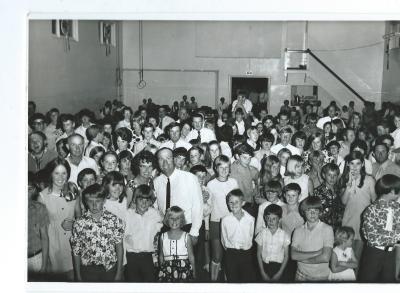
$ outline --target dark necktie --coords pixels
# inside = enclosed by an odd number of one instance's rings
[[[198,131],[198,136],[197,140],[198,140],[200,144],[201,142],[201,133],[199,129]]]
[[[171,195],[171,191],[170,180],[168,176],[167,180],[166,195],[166,210],[170,207]]]

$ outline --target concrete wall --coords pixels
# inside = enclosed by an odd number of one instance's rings
[[[29,99],[36,102],[38,112],[46,112],[52,107],[56,107],[65,113],[69,112],[74,113],[85,107],[97,112],[107,99],[115,98],[116,94],[115,72],[117,65],[116,47],[111,49],[111,54],[106,57],[105,48],[99,44],[98,21],[79,21],[79,42],[70,41],[70,51],[64,52],[64,40],[51,35],[51,20],[35,20],[30,22],[29,31]]]
[[[333,97],[341,104],[347,104],[350,99],[356,99],[344,86],[311,59],[305,82],[303,74],[290,74],[287,83],[284,76],[284,48],[302,49],[303,35],[305,28],[304,22],[276,22],[260,24],[248,22],[234,23],[238,35],[232,35],[228,30],[221,30],[221,24],[214,23],[216,29],[222,32],[219,36],[211,32],[207,41],[201,22],[155,22],[143,22],[144,40],[144,67],[152,69],[203,70],[218,70],[218,96],[230,97],[230,76],[244,76],[247,71],[251,71],[254,76],[270,77],[270,111],[276,113],[284,99],[290,98],[290,86],[294,84],[320,85],[320,98],[324,107]],[[376,101],[379,107],[381,101],[383,54],[382,38],[385,26],[384,22],[310,22],[308,29],[309,47],[338,74],[366,99]],[[207,79],[205,74],[197,73],[193,84],[186,84],[190,81],[182,77],[187,74],[182,73],[180,79],[176,73],[171,78],[171,73],[145,73],[145,78],[149,86],[143,89],[137,89],[138,75],[137,71],[125,71],[123,80],[124,84],[124,101],[134,107],[138,106],[142,98],[151,97],[158,103],[172,104],[172,99],[180,99],[183,94],[195,95],[200,105],[215,105],[214,84],[212,77]],[[126,21],[123,24],[123,51],[124,60],[122,67],[126,69],[138,69],[138,22]],[[275,51],[268,56],[260,57],[260,52],[242,52],[243,47],[238,43],[237,39],[242,39],[246,42],[253,42],[256,47],[259,42],[273,43],[275,48],[280,44],[281,56],[277,57]],[[229,58],[221,58],[219,50],[212,56],[212,50],[205,50],[204,42],[209,42],[210,47],[237,44],[233,48]],[[263,37],[249,40],[248,36],[252,30],[261,30],[261,28],[267,31]],[[214,24],[206,23],[209,29]],[[353,50],[341,50],[350,48],[358,48]],[[205,51],[208,54],[198,54]],[[200,29],[201,35],[197,37]],[[196,43],[201,39],[201,44]],[[176,82],[171,84],[171,79]]]

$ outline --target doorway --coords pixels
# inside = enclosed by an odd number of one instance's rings
[[[255,110],[261,107],[268,107],[269,103],[269,78],[265,77],[232,76],[231,79],[231,103],[236,99],[239,92],[242,91],[246,92],[247,97],[253,104]]]

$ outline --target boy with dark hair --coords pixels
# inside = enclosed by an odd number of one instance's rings
[[[105,198],[107,194],[100,185],[96,183],[86,188],[82,193],[82,199],[87,211],[82,217],[76,220],[73,225],[72,235],[70,240],[73,254],[75,277],[77,281],[96,282],[102,282],[121,281],[123,276],[123,243],[124,229],[122,220],[104,209]]]

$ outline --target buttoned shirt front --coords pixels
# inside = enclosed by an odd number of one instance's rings
[[[124,244],[127,252],[132,252],[136,253],[145,252],[154,252],[154,239],[156,235],[160,230],[163,225],[162,220],[163,220],[158,210],[151,207],[142,215],[138,214],[135,209],[130,209],[127,211]]]
[[[203,199],[200,185],[196,176],[188,172],[176,169],[175,169],[169,178],[170,179],[171,197],[170,206],[178,206],[183,209],[186,221],[186,224],[192,224],[190,235],[197,236],[202,223],[203,213]],[[163,214],[165,214],[166,206],[166,188],[168,179],[163,173],[154,179],[155,194],[157,199],[156,204],[159,210]]]
[[[187,150],[189,150],[192,146],[191,144],[182,139],[179,139],[175,144],[175,148],[182,147],[183,147]],[[165,147],[173,150],[174,148],[174,142],[172,140],[168,140],[160,145],[160,149]]]
[[[263,262],[266,263],[273,262],[282,263],[284,259],[284,254],[285,248],[291,243],[290,238],[288,234],[283,230],[279,228],[272,235],[270,228],[263,228],[254,241],[263,248],[261,253]]]
[[[236,249],[249,250],[252,246],[254,231],[254,218],[249,214],[246,211],[242,210],[244,214],[242,218],[239,221],[231,212],[221,220],[221,240],[222,244],[225,249],[231,248],[232,249]]]
[[[69,155],[66,159],[71,167],[71,171],[69,181],[74,183],[77,184],[77,179],[79,172],[86,168],[90,168],[94,170],[98,176],[99,170],[95,160],[91,158],[83,156],[78,166],[72,163],[71,162],[70,157]]]
[[[200,131],[201,138],[201,142],[207,142],[207,143],[211,141],[216,140],[215,132],[210,129],[202,127]],[[190,141],[193,139],[198,139],[198,130],[194,129],[192,129],[189,133],[186,138],[186,141]]]

